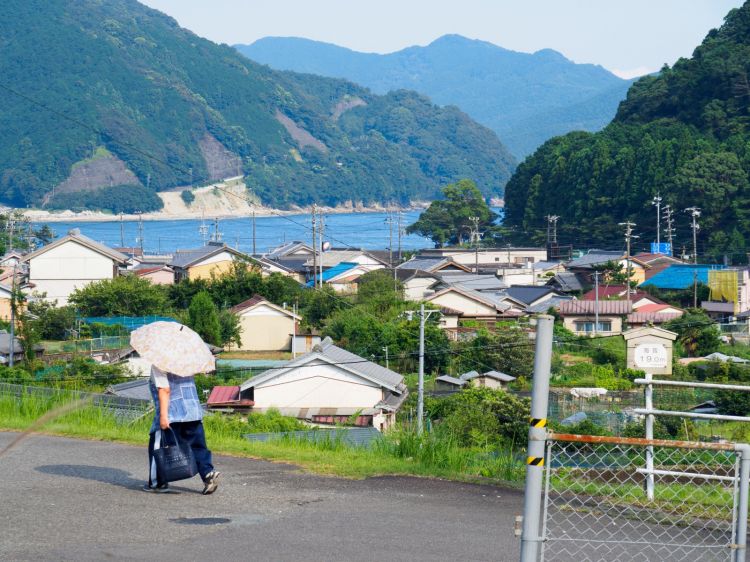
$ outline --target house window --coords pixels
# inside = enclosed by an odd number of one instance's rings
[[[595,330],[595,321],[575,321],[575,328],[576,332],[589,333],[593,333]],[[612,321],[599,321],[598,326],[597,332],[612,332]]]

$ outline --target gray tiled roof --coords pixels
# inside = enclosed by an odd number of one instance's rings
[[[397,266],[397,269],[406,270],[418,270],[430,272],[435,268],[446,262],[448,258],[413,258]]]
[[[109,386],[106,390],[106,394],[112,394],[123,397],[147,400],[151,400],[151,396],[148,378],[139,378],[135,380]]]
[[[275,259],[283,257],[287,257],[297,251],[302,249],[312,254],[312,250],[309,245],[301,241],[293,241],[277,247],[272,250],[265,256],[270,259]]]
[[[570,272],[558,272],[553,278],[553,282],[557,282],[562,290],[568,292],[580,291],[584,289],[580,279],[576,273]]]
[[[478,291],[499,290],[507,288],[508,285],[494,275],[478,275],[471,273],[441,273],[439,275],[440,280],[446,285],[455,286],[466,289],[472,289]]]
[[[473,370],[468,372],[461,375],[460,379],[465,381],[480,375],[477,371]]]
[[[241,253],[225,244],[210,244],[200,248],[177,250],[174,254],[168,265],[179,268],[185,268],[222,251],[226,251],[237,256],[243,255]],[[249,256],[245,256],[246,258],[258,262]]]
[[[565,301],[573,300],[573,296],[561,295],[556,295],[544,301],[527,307],[526,312],[533,314],[540,313],[545,313],[552,307],[558,307],[559,304]]]
[[[453,377],[449,375],[443,375],[436,378],[436,381],[444,382],[458,386],[464,386],[468,381]]]
[[[476,371],[471,371],[460,376],[463,381],[468,381],[472,380],[476,378],[485,377],[492,378],[498,380],[502,382],[511,382],[517,379],[510,375],[494,370],[491,370],[481,374]]]
[[[343,367],[361,375],[362,377],[379,383],[385,387],[395,391],[400,394],[407,389],[403,385],[404,379],[402,375],[334,345],[329,337],[319,344],[314,346],[313,350],[287,363],[281,368],[270,369],[246,381],[241,387],[243,391],[265,381],[281,375],[296,367],[304,365],[316,357],[322,357],[334,364],[339,364]]]
[[[546,286],[512,286],[503,291],[509,296],[517,300],[526,304],[530,304],[539,299],[553,292],[553,288]]]

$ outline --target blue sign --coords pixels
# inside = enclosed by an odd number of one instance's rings
[[[660,244],[655,243],[651,243],[651,253],[656,254],[663,254],[668,256],[672,256],[672,251],[671,244],[667,243],[658,243]]]

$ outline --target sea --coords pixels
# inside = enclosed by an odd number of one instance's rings
[[[151,254],[167,254],[179,249],[201,247],[207,239],[218,237],[228,245],[246,253],[253,253],[253,219],[249,217],[220,219],[144,220],[140,226],[138,221],[76,222],[34,222],[35,228],[47,224],[60,238],[76,227],[83,234],[110,247],[136,247],[140,245],[139,226],[142,230],[144,252]],[[366,212],[334,213],[325,216],[324,242],[329,242],[332,248],[388,249],[392,240],[394,251],[398,246],[398,226],[395,219],[391,227],[388,213]],[[256,217],[255,222],[255,253],[262,254],[287,242],[299,240],[312,245],[311,214]],[[434,246],[428,238],[402,232],[401,247],[405,251]],[[402,211],[402,230],[419,218],[420,210]]]

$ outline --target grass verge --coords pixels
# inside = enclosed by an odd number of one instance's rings
[[[314,442],[290,439],[279,439],[268,442],[251,442],[241,436],[250,430],[246,421],[209,413],[204,420],[208,444],[214,453],[292,463],[317,473],[350,478],[362,478],[387,475],[406,475],[519,486],[526,469],[517,453],[503,449],[471,449],[459,447],[449,438],[432,434],[420,437],[409,431],[391,432],[369,448],[350,446],[338,440],[321,440]],[[126,443],[146,447],[151,420],[151,414],[130,422],[119,421],[111,412],[89,405],[83,405],[70,411],[70,399],[62,393],[51,398],[28,395],[18,398],[14,396],[0,396],[0,429],[16,431],[31,431],[63,436]],[[39,423],[43,415],[48,421]]]

